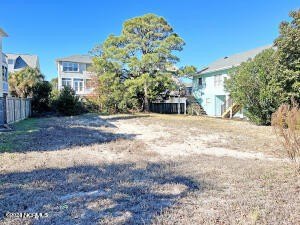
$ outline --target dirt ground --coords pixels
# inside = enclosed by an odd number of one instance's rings
[[[196,117],[149,114],[105,116],[89,114],[83,116],[31,119],[15,125],[15,131],[0,134],[0,224],[178,224],[300,224],[300,177],[295,168],[284,156],[284,152],[279,139],[275,136],[271,127],[256,126],[244,121],[223,120],[205,117]],[[17,218],[8,213],[47,213],[34,218]]]

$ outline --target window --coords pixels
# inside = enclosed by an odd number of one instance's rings
[[[199,79],[198,77],[198,86],[202,86],[203,84],[203,80],[201,76]]]
[[[83,92],[83,87],[84,83],[83,79],[74,79],[74,85],[73,86],[76,93],[81,92]]]
[[[71,87],[71,79],[69,78],[62,78],[62,86],[64,87],[68,87],[66,86]]]
[[[66,72],[78,72],[79,70],[78,63],[68,62],[63,62],[63,71]]]
[[[12,59],[8,59],[8,64],[14,64],[14,60]]]
[[[221,74],[219,75],[214,76],[214,85],[215,87],[219,87],[223,85],[223,77]]]
[[[6,82],[8,81],[8,71],[6,67],[4,66],[2,66],[2,80]]]

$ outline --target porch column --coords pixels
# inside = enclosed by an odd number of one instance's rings
[[[74,91],[74,78],[71,78],[71,87]]]
[[[226,98],[225,111],[229,106],[230,108],[230,101],[229,103],[230,99],[230,95],[228,94],[227,93]]]

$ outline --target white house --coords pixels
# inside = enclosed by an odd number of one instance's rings
[[[92,57],[88,55],[73,55],[68,57],[60,58],[56,60],[58,76],[58,90],[62,89],[64,86],[68,86],[72,88],[76,93],[76,94],[81,96],[88,95],[92,93],[92,84],[91,86],[92,73],[88,71],[92,63]]]
[[[11,73],[19,71],[27,67],[35,68],[40,69],[39,60],[38,56],[37,55],[25,54],[20,54],[6,53],[7,57],[8,65],[8,72]]]
[[[2,39],[3,37],[7,37],[7,35],[0,27],[0,126],[2,126],[5,122],[5,102],[5,98],[2,98],[8,93],[7,76],[7,71],[6,56],[2,51]]]
[[[3,52],[2,54],[2,61],[1,65],[2,73],[1,71],[2,75],[3,87],[2,91],[3,89],[3,94],[6,95],[4,94],[8,95],[9,93],[8,76],[8,70],[7,57]]]
[[[0,97],[3,97],[3,93],[4,94],[8,93],[7,76],[7,67],[6,56],[2,51],[2,39],[3,37],[7,37],[7,35],[0,27]]]

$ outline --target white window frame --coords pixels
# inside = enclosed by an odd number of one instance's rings
[[[70,62],[62,62],[62,71],[65,72],[79,72],[79,65],[78,63]]]
[[[221,87],[223,84],[223,74],[217,74],[219,75],[215,75],[214,78],[214,87]]]
[[[72,79],[70,78],[62,78],[61,83],[62,81],[62,87],[72,87]]]
[[[74,78],[73,81],[73,89],[74,89],[76,93],[83,93],[84,91],[84,79],[80,79]]]

